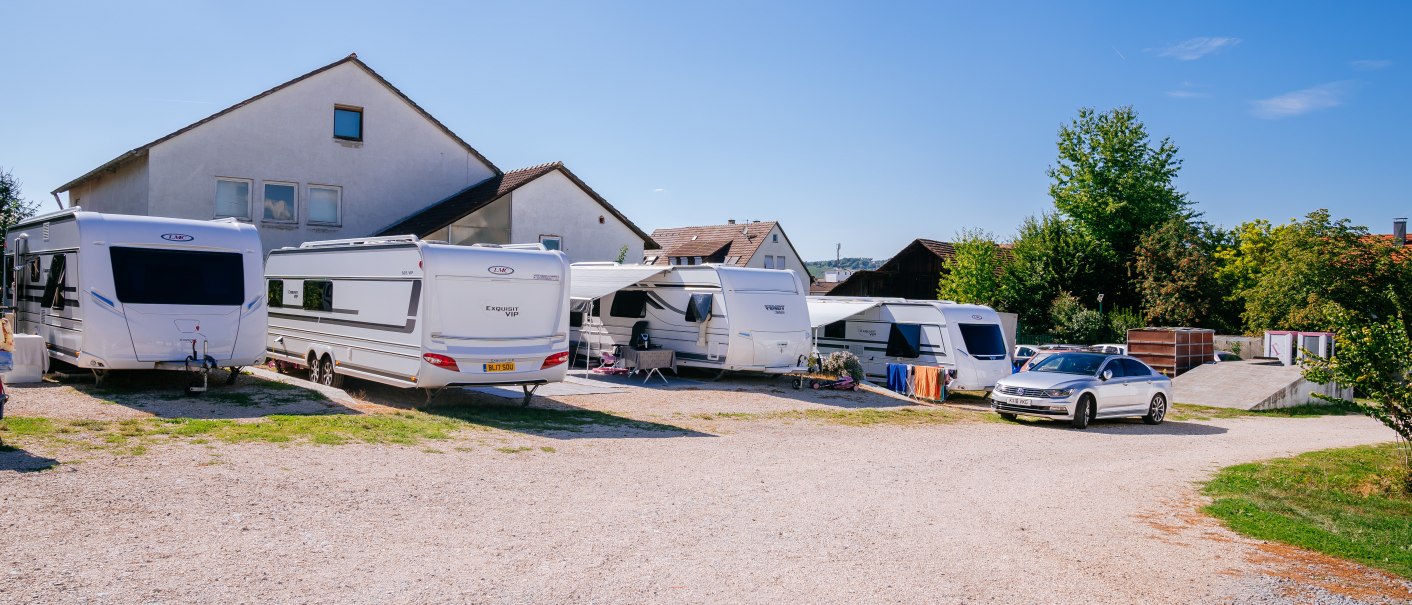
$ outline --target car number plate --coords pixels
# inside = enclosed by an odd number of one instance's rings
[[[490,373],[499,372],[511,372],[515,370],[515,362],[503,362],[501,363],[491,363],[483,364],[484,372]]]

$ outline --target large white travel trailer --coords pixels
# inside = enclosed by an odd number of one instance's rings
[[[941,301],[910,300],[897,298],[831,297],[808,297],[811,324],[817,331],[817,349],[824,355],[837,351],[850,351],[861,360],[868,378],[886,381],[886,366],[890,363],[939,366],[954,372],[951,390],[990,390],[999,379],[1013,372],[1000,316],[990,307]]]
[[[260,237],[254,227],[229,219],[205,221],[84,212],[78,207],[21,221],[6,234],[6,265],[9,269],[10,300],[16,311],[16,332],[43,336],[52,358],[93,371],[100,381],[108,370],[155,369],[183,369],[201,372],[202,383],[189,389],[195,392],[204,390],[209,369],[220,366],[234,368],[258,363],[263,358],[266,319]]]
[[[569,264],[565,255],[537,244],[513,246],[458,246],[422,241],[411,235],[316,242],[270,251],[266,267],[270,305],[267,355],[286,366],[306,366],[313,381],[334,387],[345,375],[395,386],[435,389],[456,385],[522,385],[526,404],[537,386],[564,379],[568,357]]]
[[[798,370],[809,350],[810,332],[804,292],[794,271],[743,268],[712,265],[678,266],[622,265],[615,263],[577,263],[572,266],[575,307],[571,322],[576,354],[592,357],[631,342],[634,327],[643,322],[652,344],[675,351],[678,365],[718,370],[778,374]]]

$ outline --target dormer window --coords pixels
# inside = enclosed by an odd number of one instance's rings
[[[361,108],[339,105],[335,105],[334,109],[333,134],[336,139],[352,141],[363,141],[363,112]]]

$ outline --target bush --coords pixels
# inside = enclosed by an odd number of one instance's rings
[[[1094,344],[1106,335],[1107,329],[1103,317],[1098,311],[1083,307],[1075,296],[1062,291],[1054,300],[1051,306],[1051,317],[1054,325],[1053,333],[1057,342],[1073,344]]]
[[[1128,308],[1120,308],[1112,311],[1108,316],[1107,321],[1111,335],[1111,342],[1126,343],[1126,334],[1129,329],[1141,328],[1146,327],[1147,324],[1136,310]]]
[[[837,351],[823,358],[821,365],[822,371],[840,376],[847,374],[856,382],[861,382],[864,376],[863,366],[857,356],[850,352],[844,351]]]

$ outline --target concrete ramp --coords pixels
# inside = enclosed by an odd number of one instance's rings
[[[1173,400],[1178,403],[1250,410],[1276,409],[1324,402],[1313,396],[1315,392],[1352,400],[1352,389],[1312,383],[1303,378],[1301,366],[1282,366],[1276,361],[1257,361],[1228,362],[1203,364],[1173,379]]]

